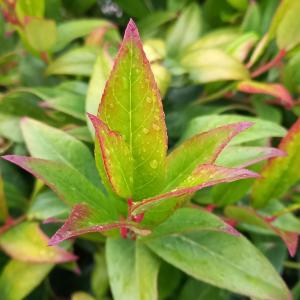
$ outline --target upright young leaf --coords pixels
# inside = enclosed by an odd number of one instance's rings
[[[105,122],[111,130],[119,133],[125,140],[128,146],[133,162],[133,199],[138,200],[153,195],[160,191],[164,182],[164,173],[167,144],[166,130],[161,100],[149,63],[144,53],[137,29],[132,19],[126,29],[124,39],[120,49],[112,72],[106,85],[99,108],[98,117]]]
[[[123,300],[131,299],[132,300],[158,300],[157,281],[159,266],[158,259],[149,250],[146,246],[138,242],[128,240],[114,239],[108,239],[106,246],[106,257],[111,287],[114,299]]]
[[[100,120],[96,117],[89,114],[90,119],[94,126],[96,134],[97,139],[99,143],[101,150],[102,158],[107,177],[107,179],[110,183],[112,187],[118,195],[124,198],[132,198],[132,185],[133,175],[132,160],[128,146],[121,135],[116,132],[112,131]]]
[[[300,119],[298,119],[294,125],[290,129],[287,134],[282,140],[278,148],[288,154],[284,157],[278,157],[270,160],[261,173],[262,177],[256,180],[253,189],[252,197],[253,199],[253,204],[257,207],[263,207],[271,200],[282,196],[293,185],[300,179],[300,174],[299,170],[300,164],[300,157],[299,153],[300,149]]]

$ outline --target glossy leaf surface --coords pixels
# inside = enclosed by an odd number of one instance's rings
[[[102,158],[107,176],[106,180],[108,180],[116,193],[120,196],[124,198],[132,198],[133,182],[133,163],[128,145],[123,138],[123,137],[116,132],[112,131],[108,128],[106,124],[101,121],[96,117],[92,115],[88,115],[94,126],[97,139],[100,146]]]
[[[286,299],[291,299],[289,292],[284,283],[268,261],[247,239],[242,236],[236,236],[214,231],[191,231],[184,233],[175,234],[151,240],[147,244],[156,254],[168,262],[195,278],[222,288],[228,289],[237,293],[253,297],[278,300]]]
[[[272,122],[258,118],[243,116],[236,115],[211,115],[207,116],[199,117],[192,119],[186,131],[183,136],[183,140],[187,138],[200,133],[217,127],[222,125],[229,124],[235,122],[253,122],[254,124],[252,127],[241,133],[237,137],[233,139],[230,145],[235,145],[247,142],[261,139],[271,137],[281,137],[286,134],[286,130],[281,126]]]
[[[21,128],[27,146],[32,156],[36,158],[46,159],[48,160],[60,162],[78,171],[96,186],[100,186],[100,181],[93,157],[89,149],[84,144],[63,131],[53,128],[35,120],[26,118],[22,120]]]
[[[180,144],[177,148],[168,155],[167,160],[167,171],[165,191],[170,189],[175,188],[188,178],[189,175],[201,164],[210,164],[214,163],[218,156],[226,146],[237,134],[251,126],[252,123],[242,122],[221,127],[196,135]]]
[[[108,239],[106,246],[106,258],[108,267],[108,271],[112,292],[115,299],[125,300],[129,299],[136,300],[154,300],[158,299],[157,280],[159,265],[158,259],[150,251],[145,245],[133,241],[117,239],[119,240]]]
[[[103,220],[109,220],[114,211],[108,202],[103,193],[82,176],[79,172],[61,163],[38,159],[12,155],[3,157],[3,158],[16,164],[37,177],[50,187],[59,197],[69,205],[72,206],[79,203],[87,203],[96,209],[99,214],[103,217]]]
[[[167,198],[178,197],[187,194],[195,192],[203,188],[217,184],[225,182],[230,182],[235,181],[240,179],[253,178],[259,176],[256,173],[243,169],[226,168],[208,164],[204,164],[199,166],[183,181],[179,184],[176,188],[154,197],[146,199],[134,205],[132,211],[136,214],[143,212],[148,209],[155,206],[159,205],[163,200],[164,202]]]
[[[106,85],[99,108],[98,116],[102,121],[106,123],[111,130],[119,133],[125,140],[128,146],[133,162],[133,196],[135,200],[139,200],[145,197],[157,193],[161,188],[163,182],[166,152],[166,131],[160,95],[157,88],[148,62],[143,51],[142,46],[137,29],[131,20],[127,27],[122,45],[120,49],[112,72]]]

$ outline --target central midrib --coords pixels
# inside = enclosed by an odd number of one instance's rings
[[[131,87],[132,81],[132,55],[133,43],[131,39],[130,44],[130,56],[129,81],[129,147],[131,155],[132,159],[133,158],[132,147],[132,85]]]

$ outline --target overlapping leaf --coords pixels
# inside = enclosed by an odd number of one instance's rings
[[[270,200],[281,196],[300,179],[300,175],[299,171],[300,161],[299,151],[300,147],[300,119],[298,119],[288,132],[279,145],[279,149],[287,153],[285,157],[272,158],[262,171],[262,177],[255,182],[252,195],[253,199],[253,204],[258,207],[265,206]]]
[[[298,233],[285,231],[280,229],[273,225],[271,221],[268,218],[261,215],[253,209],[248,207],[228,206],[225,210],[225,214],[229,217],[239,222],[258,226],[268,230],[274,233],[280,237],[286,245],[288,249],[291,256],[294,256],[296,252],[298,244]]]

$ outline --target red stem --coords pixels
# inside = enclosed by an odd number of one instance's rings
[[[278,64],[286,54],[286,50],[285,49],[281,49],[277,55],[276,55],[274,59],[267,63],[263,65],[253,72],[251,75],[252,78],[258,77],[260,75],[264,73],[270,69]]]

